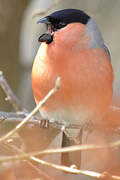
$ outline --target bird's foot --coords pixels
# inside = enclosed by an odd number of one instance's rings
[[[49,128],[49,120],[47,119],[40,119],[39,122],[40,127],[47,129]]]

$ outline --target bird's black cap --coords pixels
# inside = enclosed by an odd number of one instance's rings
[[[83,24],[87,24],[87,23],[90,18],[90,16],[89,16],[83,11],[76,9],[63,9],[65,10],[60,10],[53,13],[52,13],[44,18],[41,19],[37,22],[40,23],[46,23],[46,24],[63,22],[64,23],[67,25],[67,24],[75,22],[79,22]]]

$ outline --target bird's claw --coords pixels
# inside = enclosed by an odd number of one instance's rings
[[[49,127],[49,120],[47,119],[43,119],[39,120],[39,123],[40,127],[48,129]]]

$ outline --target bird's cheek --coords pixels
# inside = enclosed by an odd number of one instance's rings
[[[81,36],[81,38],[77,40],[73,46],[72,45],[72,50],[75,51],[82,49],[88,49],[90,42],[90,37],[86,35],[82,35],[84,36]]]
[[[67,28],[62,28],[64,29],[59,30],[54,34],[54,38],[56,41],[67,42],[73,41],[75,38],[75,32],[69,31],[67,31]]]
[[[67,25],[66,27],[56,32],[55,31],[54,38],[54,42],[60,46],[62,45],[62,47],[66,47],[66,48],[68,47],[74,49],[76,49],[88,47],[88,46],[90,39],[86,33],[86,29],[83,25],[76,23],[73,24]]]

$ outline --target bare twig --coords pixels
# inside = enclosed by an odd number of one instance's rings
[[[89,171],[85,171],[71,168],[66,166],[62,166],[51,163],[49,163],[45,161],[31,155],[30,157],[29,155],[29,159],[40,164],[48,166],[62,171],[75,174],[79,174],[95,177],[95,176],[99,177],[99,173],[97,173]],[[14,149],[14,150],[20,154],[22,154],[17,156],[24,156],[25,154],[22,150],[17,148],[16,146],[10,145],[10,147]],[[39,171],[38,167],[36,170],[39,172]],[[29,161],[26,162],[29,163]],[[20,160],[19,158],[18,160]]]
[[[56,169],[59,170],[72,174],[78,174],[92,177],[98,179],[102,178],[106,179],[105,178],[107,179],[109,176],[109,179],[118,180],[120,180],[120,176],[118,176],[112,175],[107,172],[106,174],[106,172],[100,173],[92,171],[84,170],[79,170],[75,168],[65,166],[61,165],[58,165],[53,163],[47,162],[38,158],[33,156],[34,155],[30,155],[29,158],[31,160],[43,165],[51,167]],[[14,149],[19,153],[24,156],[25,155],[23,151],[22,150],[15,147],[16,146],[10,146]],[[38,167],[36,170],[39,172],[39,171]],[[30,162],[28,161],[27,161],[28,163]],[[48,178],[50,178],[49,175]],[[62,149],[64,149],[63,147]],[[20,160],[19,158],[18,160]],[[33,168],[35,168],[34,166]],[[40,172],[41,174],[41,171]]]
[[[9,123],[13,122],[14,123],[20,123],[26,116],[24,112],[4,112],[0,111],[0,121],[5,120],[5,122]],[[66,136],[67,134],[69,137],[70,133],[69,136],[68,133],[67,129],[79,129],[80,131],[81,127],[81,124],[75,124],[67,122],[62,122],[62,123],[52,118],[50,118],[49,120],[48,118],[49,124],[50,126],[54,128],[58,128],[57,129],[65,131]],[[95,125],[95,128],[93,125],[93,130],[98,128],[99,129],[105,132],[105,131],[108,132],[106,131],[111,131],[116,134],[120,134],[120,128],[119,126],[116,128],[109,126],[110,127],[106,126],[105,127],[101,125],[102,126],[98,125],[99,126]],[[35,117],[30,119],[28,123],[39,125],[40,125],[40,120],[43,120],[44,119],[40,114],[39,117]],[[75,144],[78,144],[79,142],[77,139],[78,143]],[[70,137],[71,139],[73,138],[71,137]]]
[[[55,0],[52,4],[51,6],[50,6],[46,9],[42,11],[40,10],[35,11],[32,15],[33,19],[34,18],[38,16],[42,16],[45,15],[45,14],[56,6],[61,0]]]
[[[58,170],[62,170],[61,171],[73,174],[78,174],[92,177],[98,179],[102,178],[100,179],[102,179],[103,176],[104,178],[109,176],[111,179],[116,180],[120,180],[120,176],[118,176],[112,175],[108,173],[107,172],[106,177],[104,173],[100,173],[92,171],[84,170],[79,170],[75,168],[67,167],[68,166],[58,165],[53,163],[47,162],[43,160],[39,159],[35,157],[33,159],[34,161],[46,166],[48,166],[54,168]]]
[[[16,96],[14,94],[12,90],[6,80],[4,76],[2,71],[0,71],[0,85],[3,90],[5,93],[7,97],[8,98],[6,98],[15,109],[17,111],[21,111],[26,112],[28,111],[24,108],[23,107],[23,106]]]
[[[53,163],[47,162],[38,158],[34,157],[35,156],[30,156],[29,158],[34,161],[40,164],[54,168],[58,170],[60,170],[64,172],[66,172],[72,174],[78,174],[92,177],[98,179],[103,177],[103,174],[105,178],[105,174],[104,173],[100,173],[92,171],[84,170],[79,170],[75,168],[67,167],[68,166],[58,165]],[[111,175],[107,173],[106,177],[107,176],[110,175],[108,176],[112,178],[110,179],[116,180],[120,180],[120,177],[119,176]]]
[[[120,140],[117,141],[112,143],[107,144],[103,144],[99,145],[94,144],[78,145],[61,148],[55,149],[49,149],[37,152],[25,153],[21,155],[11,156],[7,156],[3,158],[0,159],[0,163],[7,161],[12,161],[25,159],[30,157],[31,156],[38,156],[48,154],[63,153],[77,151],[92,150],[98,149],[113,148],[120,146]]]
[[[41,155],[50,154],[61,153],[61,152],[63,153],[68,152],[87,150],[99,149],[104,147],[105,149],[106,145],[105,146],[101,145],[102,146],[98,145],[75,145],[77,146],[72,146],[56,149],[50,149],[37,152],[25,153],[21,155],[10,156],[6,156],[6,157],[0,159],[0,163],[7,161],[7,162],[9,161],[13,161],[25,159],[30,157],[31,156],[37,156]]]
[[[0,111],[0,119],[1,121],[4,117],[5,119],[5,121],[9,123],[14,122],[16,123],[17,121],[17,123],[23,121],[24,118],[26,117],[24,113],[22,112],[15,112],[17,113],[11,112],[4,112]],[[72,124],[65,122],[66,123],[61,123],[57,121],[52,118],[47,120],[49,120],[49,122],[50,126],[55,128],[60,129],[64,126],[66,127],[64,128],[71,129],[80,129],[81,127],[81,125],[79,124]],[[29,123],[38,124],[40,124],[40,122],[38,122],[44,118],[40,115],[39,119],[35,117],[29,120]]]
[[[2,137],[0,139],[0,143],[1,143],[6,140],[8,139],[14,134],[29,121],[30,118],[32,118],[32,116],[36,114],[39,110],[47,101],[60,87],[60,77],[58,77],[56,81],[55,87],[49,91],[49,93],[45,96],[43,100],[40,101],[38,105],[34,108],[30,114],[28,114],[28,116],[24,118],[22,122],[21,122],[11,131]]]
[[[100,174],[95,172],[82,170],[74,169],[66,166],[54,164],[54,163],[47,162],[43,160],[39,159],[35,157],[33,159],[34,161],[43,165],[45,165],[56,169],[59,170],[70,173],[75,174],[87,175],[88,176],[95,177],[99,178],[100,176]]]
[[[7,122],[9,123],[10,122],[21,122],[23,119],[24,118],[26,117],[24,113],[25,112],[4,112],[0,111],[0,120],[4,120],[3,119]],[[33,123],[33,120],[32,121]]]
[[[31,156],[29,161],[29,159],[28,158],[25,162],[29,165],[39,174],[41,178],[45,178],[47,180],[55,180],[47,174],[42,170],[39,169],[41,168],[39,168],[33,164],[32,163],[30,160],[32,160],[33,162],[34,158],[34,157]],[[22,152],[24,151],[14,145],[7,143],[5,144],[12,149],[18,154],[23,154],[26,152]]]

